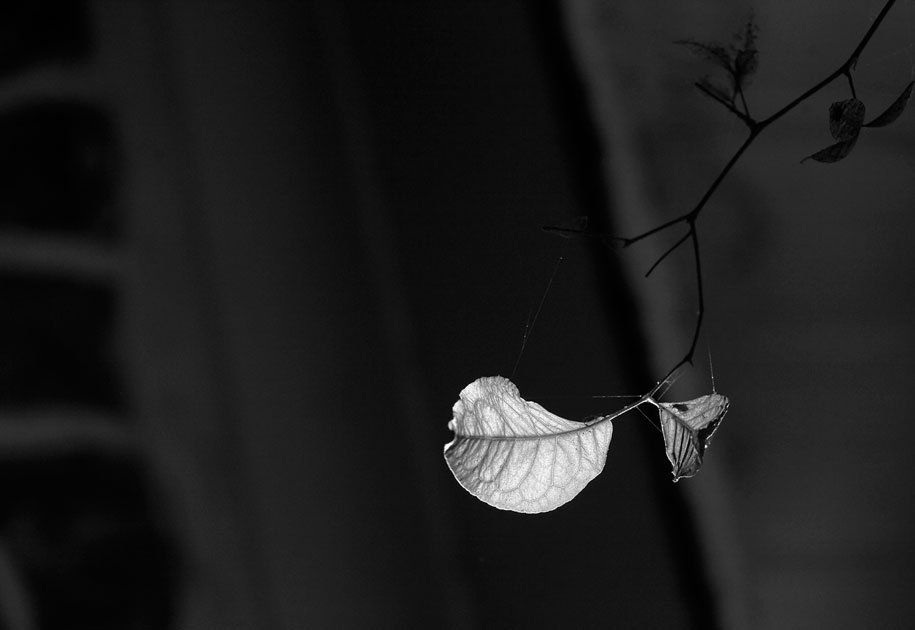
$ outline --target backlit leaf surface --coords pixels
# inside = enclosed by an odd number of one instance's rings
[[[666,453],[671,464],[675,483],[680,479],[694,476],[700,469],[705,450],[710,445],[712,437],[727,411],[729,404],[727,397],[714,393],[688,401],[676,403],[654,403],[658,406]]]
[[[459,483],[477,498],[497,508],[525,513],[538,513],[552,510],[571,500],[603,469],[612,433],[612,425],[609,415],[587,423],[567,420],[549,412],[539,405],[522,399],[516,386],[509,380],[499,376],[480,378],[466,387],[453,407],[453,417],[448,426],[455,434],[454,440],[445,446],[444,454],[447,464]]]

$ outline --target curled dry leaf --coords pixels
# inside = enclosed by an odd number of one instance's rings
[[[571,500],[603,469],[612,433],[611,415],[586,423],[574,422],[552,414],[539,405],[522,399],[516,386],[506,378],[496,376],[480,378],[464,388],[453,408],[453,418],[448,425],[455,435],[454,440],[445,446],[444,455],[449,468],[462,487],[482,501],[497,508],[525,513],[538,513],[552,510]]]
[[[671,464],[675,483],[680,479],[694,476],[701,467],[705,449],[710,445],[712,437],[727,411],[729,404],[727,397],[714,393],[685,402],[661,403],[649,400],[658,407],[666,454]]]
[[[863,125],[865,127],[882,127],[888,125],[897,120],[904,110],[912,94],[915,81],[909,83],[902,93],[886,110],[873,120]]]
[[[851,140],[858,135],[863,124],[865,113],[865,104],[857,99],[853,98],[832,103],[829,109],[829,129],[834,139],[841,141]]]

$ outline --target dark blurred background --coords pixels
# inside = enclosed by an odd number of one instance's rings
[[[761,65],[748,94],[751,112],[761,119],[844,62],[883,2],[707,2],[688,7],[654,0],[470,1],[45,0],[0,8],[0,595],[0,629],[574,628],[905,628],[915,612],[912,479],[907,448],[915,433],[907,385],[914,369],[912,220],[915,125],[910,111],[891,127],[864,131],[851,157],[835,165],[798,162],[829,143],[828,103],[849,97],[838,81],[761,136],[717,193],[699,221],[707,313],[694,367],[678,381],[668,399],[689,399],[716,389],[731,398],[731,406],[698,477],[673,485],[659,432],[637,413],[617,419],[606,468],[576,499],[553,513],[526,516],[491,509],[460,489],[441,456],[460,389],[481,375],[510,375],[524,396],[571,420],[611,412],[649,389],[687,349],[697,308],[691,251],[677,252],[648,280],[643,272],[680,235],[672,231],[624,250],[543,232],[542,225],[581,225],[631,236],[691,209],[744,137],[743,124],[697,92],[692,82],[715,70],[672,42],[686,38],[727,41],[755,10]],[[899,1],[861,58],[854,81],[871,118],[890,104],[915,74],[915,1]]]

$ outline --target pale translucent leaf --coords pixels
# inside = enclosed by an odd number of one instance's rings
[[[662,403],[651,401],[658,406],[666,453],[671,465],[675,482],[682,478],[692,477],[699,471],[706,448],[710,445],[712,437],[727,411],[729,404],[727,397],[715,393],[684,402]]]
[[[539,405],[522,399],[516,386],[506,378],[496,376],[480,378],[464,388],[453,408],[453,417],[448,426],[455,434],[454,440],[445,446],[444,453],[447,464],[459,483],[475,497],[496,508],[525,513],[538,513],[552,510],[571,500],[603,469],[612,433],[611,415],[586,423],[567,420],[549,412]]]

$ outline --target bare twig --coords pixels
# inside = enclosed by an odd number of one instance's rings
[[[723,106],[749,126],[752,127],[755,123],[749,115],[741,111],[730,102],[714,92],[701,82],[695,82],[694,85],[705,94]],[[743,106],[746,111],[747,108],[742,89],[738,93],[742,101]]]
[[[744,116],[740,118],[752,127],[752,125],[754,122],[750,113],[746,98],[745,97],[744,90],[742,86],[738,86],[738,94],[740,98]]]
[[[845,75],[847,79],[851,93],[853,98],[857,99],[857,95],[856,92],[853,78],[852,74],[850,70],[846,70]]]
[[[704,311],[703,288],[696,221],[712,195],[747,149],[764,130],[806,100],[820,91],[841,76],[847,77],[853,97],[856,97],[852,77],[852,73],[860,56],[897,0],[888,0],[885,4],[864,35],[845,62],[820,81],[765,119],[757,121],[751,117],[744,96],[740,93],[743,111],[717,97],[712,91],[697,83],[700,90],[723,105],[748,126],[749,135],[721,170],[692,210],[633,237],[619,239],[627,247],[680,223],[686,223],[689,227],[687,234],[661,255],[648,271],[649,275],[656,266],[690,237],[693,245],[696,275],[698,305],[696,323],[691,343],[685,355],[667,374],[662,381],[667,379],[678,369],[687,363],[691,364],[700,334]]]
[[[665,258],[672,253],[689,238],[691,233],[689,231],[675,243],[658,258],[651,266],[645,274],[646,278],[650,276],[652,272],[656,269]]]
[[[693,223],[706,204],[709,199],[742,155],[760,132],[758,123],[750,132],[749,136],[724,167],[693,209],[688,212],[634,237],[623,238],[623,246],[627,247],[633,244],[681,222]]]

